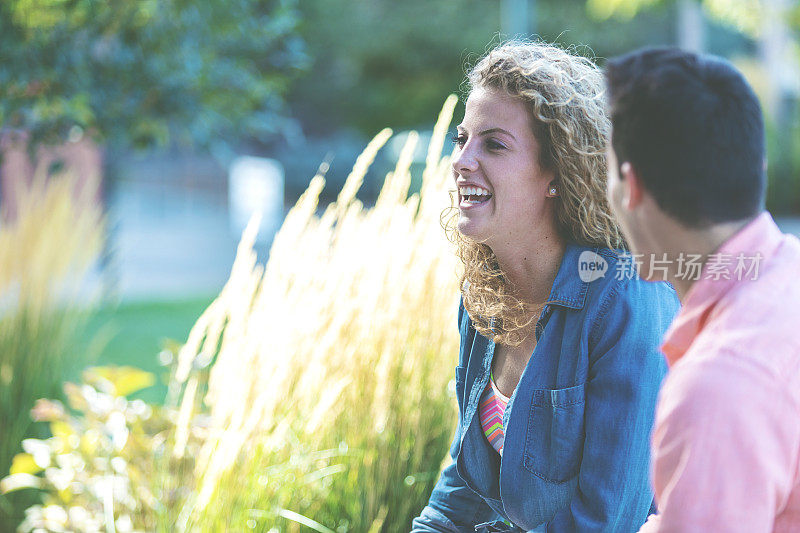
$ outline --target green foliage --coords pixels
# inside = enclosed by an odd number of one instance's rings
[[[22,452],[15,455],[10,474],[0,481],[0,490],[6,498],[29,496],[15,501],[25,516],[19,531],[128,531],[163,531],[188,530],[180,525],[183,510],[192,514],[188,531],[217,531],[273,528],[278,531],[301,532],[300,524],[325,532],[333,531],[322,523],[333,525],[338,532],[399,531],[408,526],[430,494],[452,427],[451,397],[436,381],[438,352],[422,354],[424,366],[415,370],[420,379],[412,387],[431,393],[426,402],[437,409],[419,409],[417,394],[410,397],[401,390],[393,391],[387,425],[378,433],[367,430],[359,413],[339,416],[339,431],[310,440],[307,435],[293,434],[278,446],[258,445],[225,473],[212,505],[201,512],[192,509],[199,481],[196,460],[209,433],[208,417],[200,414],[193,419],[184,455],[173,455],[179,410],[125,398],[154,380],[154,376],[131,367],[95,367],[84,371],[81,384],[64,384],[68,409],[59,401],[39,399],[31,412],[36,422],[47,423],[49,436],[22,440]],[[408,383],[408,376],[402,376],[402,360],[398,360],[391,383]],[[341,399],[352,406],[360,400],[355,397]],[[43,499],[31,498],[33,488]],[[419,426],[429,433],[419,434]]]
[[[767,191],[766,206],[772,213],[782,215],[795,215],[800,213],[800,129],[798,122],[800,115],[797,93],[773,90],[778,96],[780,110],[774,110],[775,105],[770,105],[770,84],[779,83],[769,75],[770,67],[764,64],[764,59],[744,58],[751,55],[749,51],[741,57],[736,57],[738,52],[753,48],[757,40],[765,37],[763,30],[769,7],[764,0],[696,0],[696,4],[701,4],[705,15],[709,50],[732,58],[748,79],[765,108],[768,186]],[[628,20],[634,16],[641,17],[653,11],[652,7],[665,6],[675,7],[676,0],[586,0],[587,11],[595,18],[605,24],[614,20]],[[786,25],[791,49],[787,53],[797,59],[798,43],[800,39],[800,5],[786,5],[781,15]],[[727,38],[724,46],[719,46],[719,39],[722,27],[730,33],[738,32],[739,47]]]
[[[74,312],[52,309],[42,312],[33,312],[28,309],[20,309],[11,314],[6,314],[0,321],[0,417],[3,421],[0,433],[0,477],[8,473],[14,456],[19,451],[20,441],[27,436],[41,435],[43,428],[33,423],[28,415],[35,399],[43,397],[58,397],[62,376],[74,370],[73,365],[82,360],[81,356],[73,351],[75,340],[74,333],[82,323],[81,317]],[[13,530],[15,524],[19,522],[22,510],[32,503],[31,494],[0,496],[0,531]]]
[[[779,126],[775,121],[767,121],[766,130],[767,140],[768,164],[767,168],[768,182],[766,204],[772,213],[780,215],[797,215],[800,211],[800,107],[795,103],[794,108],[790,113],[790,118],[784,118],[784,122]]]
[[[108,138],[127,140],[136,145],[164,144],[173,136],[184,141],[208,143],[220,136],[267,138],[282,129],[282,99],[291,78],[307,64],[302,41],[296,36],[297,14],[293,0],[211,0],[197,3],[184,0],[122,0],[111,2],[98,0],[48,1],[15,0],[0,3],[0,45],[5,60],[0,75],[0,125],[33,131],[35,140],[62,138],[73,125]]]
[[[624,19],[629,20],[635,16],[641,10],[653,6],[662,0],[587,0],[587,8],[590,14],[600,20],[604,20],[614,16]]]
[[[311,134],[329,132],[344,126],[354,127],[370,136],[387,124],[395,128],[407,128],[427,125],[440,109],[442,97],[457,90],[463,78],[465,62],[482,54],[499,29],[499,4],[482,0],[450,0],[446,2],[373,0],[327,0],[323,2],[308,1],[301,4],[303,23],[300,30],[306,40],[314,63],[308,75],[296,83],[291,95],[292,108]]]
[[[0,482],[0,489],[5,494],[32,488],[42,490],[44,501],[26,509],[19,531],[130,531],[132,527],[148,531],[169,531],[170,524],[168,514],[171,504],[190,488],[172,484],[183,479],[182,474],[186,473],[185,461],[173,461],[165,451],[172,424],[160,408],[150,406],[141,400],[127,401],[124,393],[134,392],[152,382],[155,376],[129,367],[97,367],[84,371],[82,386],[66,383],[65,390],[70,411],[59,401],[38,400],[32,412],[35,420],[49,424],[51,436],[45,439],[25,439],[21,445],[26,452],[16,455],[11,473]],[[166,478],[162,474],[167,472],[172,475]]]
[[[440,104],[442,95],[462,89],[466,67],[474,62],[492,45],[509,36],[500,34],[500,3],[481,0],[453,0],[448,2],[371,0],[329,0],[301,3],[303,22],[300,29],[313,59],[313,67],[295,82],[289,97],[292,110],[310,134],[330,133],[345,126],[370,136],[387,124],[395,128],[428,127]],[[672,42],[673,30],[670,18],[661,9],[639,14],[636,24],[614,18],[597,22],[586,14],[586,0],[537,0],[534,34],[545,40],[568,46],[589,45],[578,50],[585,55],[602,57],[621,53],[644,43],[665,44]]]
[[[756,37],[760,36],[767,7],[764,0],[692,0],[701,5],[709,19],[734,27],[739,31],[751,37]],[[640,13],[654,7],[675,4],[677,0],[585,0],[588,13],[597,20],[606,20],[612,18],[629,20]],[[787,6],[784,15],[790,27],[800,30],[800,6]]]

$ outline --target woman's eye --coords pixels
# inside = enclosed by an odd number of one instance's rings
[[[487,139],[484,145],[486,149],[492,151],[501,150],[507,148],[502,143],[493,139]],[[460,148],[462,148],[466,143],[468,139],[465,134],[456,134],[451,137],[452,142]]]
[[[494,140],[490,139],[486,142],[487,149],[488,148],[491,150],[496,150],[505,149],[504,145]]]

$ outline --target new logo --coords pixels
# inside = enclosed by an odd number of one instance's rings
[[[584,282],[590,282],[604,277],[608,269],[608,265],[607,261],[595,252],[586,250],[579,255],[578,267],[580,279]]]

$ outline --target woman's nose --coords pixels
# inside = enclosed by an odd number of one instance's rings
[[[473,150],[468,142],[466,145],[459,150],[452,163],[453,170],[458,173],[476,171],[478,167],[478,163]]]

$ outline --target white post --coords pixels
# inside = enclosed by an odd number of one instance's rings
[[[257,239],[258,242],[270,242],[284,219],[284,171],[279,162],[271,159],[246,156],[236,158],[230,166],[229,177],[229,202],[231,230],[239,238],[250,219],[255,213],[260,212],[262,216]]]
[[[678,46],[682,49],[698,53],[704,52],[705,47],[705,29],[703,9],[701,4],[696,0],[678,0],[678,7],[677,36]]]

